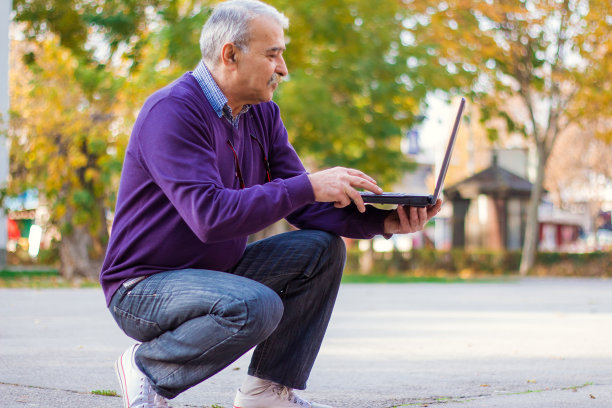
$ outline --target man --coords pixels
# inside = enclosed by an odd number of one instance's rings
[[[293,389],[304,389],[325,332],[337,294],[346,251],[339,235],[356,238],[418,231],[440,210],[440,201],[433,208],[386,211],[364,205],[357,188],[382,193],[372,178],[355,169],[335,168],[308,174],[290,144],[276,105],[271,100],[280,80],[288,74],[283,58],[286,17],[273,8],[255,0],[237,0],[219,4],[203,28],[200,44],[203,59],[197,68],[152,95],[144,105],[135,124],[125,158],[111,238],[100,278],[111,313],[124,333],[140,342],[127,350],[116,363],[125,407],[165,407],[170,399],[222,370],[250,349],[256,346],[245,382],[238,389],[234,404],[236,408],[329,407],[300,399]],[[301,229],[247,245],[247,236],[283,218]]]

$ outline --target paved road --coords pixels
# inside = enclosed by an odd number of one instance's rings
[[[363,285],[351,284],[343,285],[327,336],[305,395],[340,408],[384,408],[409,406],[491,408],[551,408],[612,407],[612,280],[544,279],[525,279],[508,283]],[[92,390],[119,390],[112,368],[115,358],[132,343],[115,325],[105,308],[101,291],[94,289],[65,289],[31,290],[0,290],[0,408],[23,407],[122,407],[121,398],[92,395]],[[172,402],[175,407],[231,407],[234,391],[245,375],[249,354],[216,376],[186,392]]]

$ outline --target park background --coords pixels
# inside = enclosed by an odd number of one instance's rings
[[[282,1],[269,1],[291,18],[286,56],[291,76],[275,94],[292,140],[310,171],[337,165],[359,167],[375,176],[386,189],[429,193],[460,95],[469,101],[444,194],[445,208],[423,233],[383,240],[348,242],[347,281],[470,281],[466,284],[344,284],[310,386],[313,398],[340,408],[425,406],[506,408],[523,407],[608,407],[612,399],[611,356],[612,327],[610,222],[611,198],[611,15],[608,1],[455,0],[443,1]],[[184,0],[0,0],[0,183],[2,206],[0,228],[0,406],[113,407],[120,405],[112,364],[130,342],[108,314],[97,279],[112,220],[122,160],[132,124],[146,96],[197,64],[199,30],[215,2]],[[219,374],[173,401],[178,407],[228,407],[248,365],[248,354]],[[258,234],[253,239],[290,228],[281,222]]]
[[[354,279],[444,278],[463,279],[488,275],[531,275],[612,276],[612,168],[609,164],[612,153],[612,20],[608,0],[480,1],[476,0],[332,1],[308,0],[297,2],[269,1],[290,18],[285,57],[291,74],[275,95],[291,140],[310,171],[337,165],[358,168],[375,177],[384,189],[431,193],[459,96],[469,101],[445,187],[445,209],[422,233],[385,240],[347,242],[349,253],[346,274]],[[188,0],[15,0],[3,3],[0,82],[2,125],[0,144],[0,185],[4,219],[0,219],[0,285],[9,286],[38,283],[81,285],[96,282],[109,237],[122,162],[131,128],[145,97],[195,67],[200,57],[198,43],[200,29],[216,2]],[[281,222],[256,235],[253,240],[291,228]]]

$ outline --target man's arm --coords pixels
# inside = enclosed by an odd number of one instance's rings
[[[340,168],[333,168],[308,175],[315,195],[315,201],[322,202],[334,202],[335,208],[342,208],[354,203],[359,212],[363,213],[367,210],[362,199],[356,188],[361,188],[376,193],[382,193],[382,189],[376,185],[376,181],[372,178],[359,170]],[[439,198],[435,205],[421,208],[405,206],[399,206],[384,219],[384,235],[412,233],[422,230],[427,222],[439,212],[442,202]]]
[[[407,212],[404,208],[393,210],[383,210],[370,205],[365,205],[357,189],[364,189],[377,193],[382,192],[374,179],[359,170],[337,167],[308,174],[308,178],[312,186],[316,203],[305,206],[293,212],[286,220],[299,228],[320,229],[351,238],[371,238],[378,234],[386,236],[396,233],[409,233],[421,230],[427,221],[439,211],[440,203],[429,209],[412,209]],[[286,130],[280,118],[278,107],[275,106],[272,121],[273,125],[269,131],[272,135],[270,155],[273,178],[293,177],[298,174],[304,174],[305,170],[297,154],[289,142]]]
[[[206,129],[196,110],[181,98],[169,97],[157,103],[143,120],[137,134],[138,152],[138,161],[179,214],[181,218],[202,242],[216,242],[243,237],[258,231],[285,217],[297,209],[315,201],[307,175],[302,173],[261,185],[256,185],[241,189],[227,188],[221,178],[219,166],[227,166],[223,174],[234,174],[234,162],[229,149],[215,149],[215,144],[223,143],[216,139],[211,129]],[[219,157],[219,151],[225,153],[227,157]]]
[[[333,202],[336,208],[342,208],[348,206],[353,202],[361,213],[365,212],[366,208],[362,198],[357,188],[364,189],[379,194],[383,192],[374,179],[359,170],[339,167],[329,169],[310,174],[309,179],[311,183],[315,197],[315,201],[322,202]]]

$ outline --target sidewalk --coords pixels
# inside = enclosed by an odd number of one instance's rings
[[[514,408],[612,407],[612,280],[544,279],[525,279],[512,283],[362,285],[346,284],[342,286],[330,327],[304,396],[341,408],[388,408],[397,406]],[[38,290],[0,289],[0,407],[122,408],[121,397],[91,395],[94,390],[120,390],[113,370],[114,360],[132,343],[116,326],[106,309],[101,291],[96,289],[58,289]],[[246,373],[249,359],[248,353],[218,375],[186,392],[171,402],[174,407],[231,407],[235,390]]]

